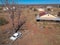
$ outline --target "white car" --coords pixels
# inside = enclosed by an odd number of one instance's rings
[[[14,35],[10,37],[10,40],[14,41],[18,38],[21,38],[22,34],[21,32],[17,32],[13,34]]]

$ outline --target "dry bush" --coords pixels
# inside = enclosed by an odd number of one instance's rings
[[[1,17],[0,20],[0,26],[4,25],[9,23],[5,18]]]

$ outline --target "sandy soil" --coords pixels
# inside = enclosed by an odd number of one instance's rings
[[[36,22],[35,18],[35,14],[39,12],[37,12],[33,11],[28,8],[24,8],[26,9],[22,9],[22,11],[21,16],[22,14],[21,19],[24,17],[26,17],[26,23],[21,27],[24,29],[26,29],[21,31],[23,35],[21,39],[19,38],[15,41],[13,42],[15,43],[12,43],[8,42],[12,45],[60,45],[60,24],[59,26],[60,22],[59,23],[53,22],[47,22],[49,21],[41,22]],[[10,23],[6,25],[2,26],[0,26],[0,29],[3,30],[5,30],[1,32],[7,31],[4,29],[8,29],[12,28],[11,20],[8,15],[9,21]],[[17,14],[15,17],[15,23],[17,26]],[[9,31],[10,31],[10,30],[9,29]],[[7,35],[7,34],[6,33],[6,35]],[[2,43],[2,45],[3,45],[3,44]],[[5,45],[5,44],[4,43],[4,45]]]

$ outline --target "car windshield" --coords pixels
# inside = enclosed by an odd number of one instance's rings
[[[17,36],[12,36],[15,37]]]

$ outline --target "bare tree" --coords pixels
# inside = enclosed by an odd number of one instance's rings
[[[4,4],[6,7],[8,7],[9,10],[8,11],[9,14],[10,14],[10,17],[12,21],[12,25],[13,27],[12,26],[13,30],[15,30],[15,27],[14,26],[16,25],[14,24],[14,16],[15,16],[15,11],[16,11],[16,9],[19,11],[17,13],[18,13],[18,26],[16,28],[20,28],[21,27],[22,23],[24,24],[24,23],[26,20],[23,20],[23,22],[20,21],[21,11],[19,6],[17,8],[15,7],[15,2],[14,2],[15,0],[11,0],[11,6],[9,2],[9,0],[4,0]],[[1,0],[3,2],[2,0]],[[10,5],[10,6],[9,5]],[[18,8],[18,9],[17,8]],[[19,27],[20,26],[20,27]]]
[[[7,13],[9,13],[10,17],[12,21],[11,23],[12,23],[12,25],[13,27],[12,28],[13,29],[11,33],[9,33],[9,36],[12,33],[12,34],[18,31],[21,29],[21,27],[25,24],[26,21],[25,17],[24,19],[22,19],[20,17],[21,16],[21,10],[20,10],[20,7],[17,7],[15,6],[15,2],[14,2],[15,0],[11,0],[12,3],[10,5],[9,0],[0,0],[2,4],[9,9],[7,12]],[[1,35],[0,36],[1,38],[0,38],[1,39],[1,42],[0,42],[1,44],[0,45],[5,45],[7,43],[6,41],[9,41],[7,40],[8,39],[8,33],[4,33],[4,34],[3,33],[0,33]],[[14,22],[14,19],[15,19],[15,12],[16,12],[16,10],[18,10],[17,14],[18,13],[18,24],[17,27],[15,28],[15,24],[14,24],[15,22]],[[4,37],[2,38],[2,37]],[[6,41],[5,40],[6,39]],[[15,8],[14,8],[15,7]],[[19,9],[18,8],[19,8]],[[8,30],[8,29],[7,29]],[[7,38],[6,37],[7,37]],[[6,43],[5,43],[6,42]],[[2,44],[3,43],[3,44]]]

